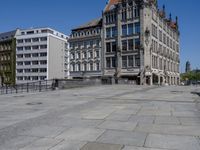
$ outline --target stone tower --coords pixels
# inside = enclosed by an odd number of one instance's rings
[[[186,67],[185,72],[187,73],[191,71],[191,65],[189,61],[186,62]]]

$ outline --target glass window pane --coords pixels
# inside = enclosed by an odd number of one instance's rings
[[[133,67],[133,56],[128,56],[128,65],[129,67]]]
[[[126,36],[127,34],[127,25],[122,25],[122,36]]]
[[[135,26],[135,34],[139,34],[140,32],[140,23],[138,22],[134,24]]]
[[[122,49],[123,51],[127,51],[127,42],[128,41],[124,40],[122,42]]]
[[[132,35],[134,30],[133,29],[133,24],[128,24],[128,35]]]
[[[128,41],[128,50],[133,50],[134,49],[133,40],[133,39],[129,40]]]
[[[122,68],[127,68],[127,56],[123,56],[122,59]]]

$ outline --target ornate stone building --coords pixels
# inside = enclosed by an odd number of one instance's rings
[[[96,19],[86,24],[72,30],[72,33],[69,40],[70,46],[70,75],[74,78],[100,78],[102,75],[102,60],[101,62],[102,56],[102,44],[101,46],[102,40],[101,41],[102,33],[102,19]]]
[[[172,16],[167,17],[164,6],[160,11],[158,8],[156,0],[109,0],[102,14],[102,23],[98,24],[93,22],[86,25],[79,29],[72,30],[71,42],[71,63],[72,77],[74,77],[73,72],[86,74],[82,72],[82,62],[81,53],[79,56],[79,50],[82,54],[80,43],[87,39],[96,38],[90,30],[92,30],[98,26],[99,33],[98,38],[101,42],[102,49],[101,47],[102,54],[99,60],[102,65],[102,77],[116,83],[121,80],[143,85],[146,84],[150,85],[155,84],[168,84],[172,85],[179,84],[180,77],[179,70],[179,66],[180,62],[179,57],[179,35],[178,18],[174,21],[172,20]],[[91,61],[90,59],[86,59],[85,62]],[[90,51],[89,46],[85,50]],[[77,41],[75,46],[73,41]],[[87,35],[86,33],[90,32],[92,33]],[[90,77],[93,77],[92,73]]]
[[[103,28],[104,62],[104,75],[107,76],[113,77],[117,80],[120,78],[134,81],[138,84],[162,84],[166,83],[171,84],[179,84],[179,37],[178,20],[176,17],[176,21],[172,21],[171,14],[168,19],[166,16],[165,7],[161,10],[158,9],[156,0],[110,0],[105,9],[103,15]]]

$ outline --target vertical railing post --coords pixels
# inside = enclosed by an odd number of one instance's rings
[[[55,90],[55,79],[52,80],[51,89],[54,90]]]
[[[23,93],[23,84],[21,84],[21,93]]]
[[[29,83],[27,83],[27,94],[29,91]]]
[[[47,90],[47,79],[46,81],[46,92]]]
[[[8,94],[8,88],[6,83],[6,94]]]
[[[19,86],[15,85],[16,91],[17,94],[18,92],[18,87]]]
[[[39,81],[39,92],[41,92],[41,81]]]

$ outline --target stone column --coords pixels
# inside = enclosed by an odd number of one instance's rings
[[[158,85],[160,85],[160,75],[158,75]]]
[[[178,85],[177,78],[176,76],[175,79],[175,85]]]
[[[153,75],[151,75],[150,78],[150,86],[154,85],[153,84]]]
[[[172,77],[168,76],[168,84],[171,85],[171,78]]]

